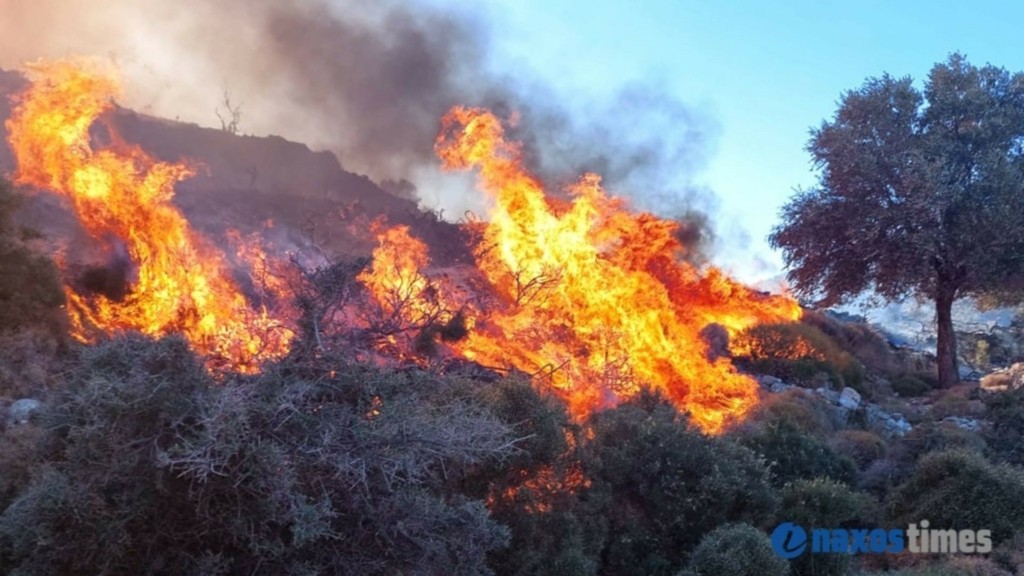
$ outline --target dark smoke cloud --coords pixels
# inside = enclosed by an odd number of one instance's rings
[[[707,221],[698,211],[708,209],[707,192],[692,185],[692,177],[705,163],[718,129],[705,113],[682,103],[656,85],[629,85],[608,101],[574,102],[572,108],[561,105],[554,89],[519,71],[515,78],[488,72],[491,31],[487,17],[471,10],[457,12],[419,3],[310,0],[291,2],[273,0],[1,0],[4,16],[0,21],[0,66],[13,67],[25,60],[78,53],[111,57],[126,71],[125,105],[156,115],[218,126],[215,109],[225,116],[224,92],[241,111],[239,129],[245,133],[281,135],[336,152],[344,166],[398,186],[403,194],[411,193],[408,183],[420,184],[423,170],[437,165],[432,146],[442,114],[454,104],[489,105],[506,115],[517,111],[520,122],[512,135],[524,141],[529,164],[546,180],[565,183],[586,170],[602,174],[608,190],[631,197],[639,207],[681,220],[694,245],[703,245],[710,236]]]

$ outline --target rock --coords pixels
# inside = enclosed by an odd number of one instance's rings
[[[793,385],[788,384],[776,377],[768,375],[758,375],[756,378],[761,387],[772,393],[781,393],[794,387]]]
[[[842,390],[837,402],[840,406],[849,410],[855,410],[860,406],[861,400],[861,395],[854,389],[847,387]]]
[[[8,409],[8,421],[15,424],[23,424],[28,423],[33,413],[40,409],[42,405],[40,401],[29,398],[16,400]]]
[[[902,414],[887,412],[877,405],[872,404],[868,404],[865,411],[867,423],[871,426],[879,427],[886,435],[900,437],[905,435],[912,429],[912,425],[908,422]]]
[[[840,395],[833,390],[823,387],[819,387],[814,389],[815,392],[830,402],[834,404],[838,404]]]
[[[942,422],[946,422],[968,431],[977,431],[981,430],[983,426],[982,421],[976,419],[959,416],[950,416],[943,419]]]

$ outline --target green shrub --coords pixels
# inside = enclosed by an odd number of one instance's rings
[[[60,320],[60,307],[65,303],[64,294],[56,268],[50,259],[38,254],[16,240],[0,237],[0,331],[20,329],[35,326],[58,327]]]
[[[978,452],[984,452],[987,446],[984,437],[977,432],[964,430],[951,422],[923,422],[915,427],[896,443],[895,451],[901,459],[909,463],[916,461],[919,457],[929,453],[954,449],[961,449]]]
[[[1018,465],[1024,465],[1024,390],[1014,391],[989,395],[985,400],[987,407],[986,419],[991,422],[991,427],[984,432],[984,436],[995,460]]]
[[[833,436],[830,445],[835,451],[852,459],[861,470],[865,469],[873,462],[885,456],[887,449],[886,442],[878,435],[867,430],[841,430]]]
[[[837,428],[839,423],[836,419],[836,412],[815,392],[803,389],[793,388],[781,393],[768,395],[758,406],[748,420],[748,424],[779,422],[784,421],[811,435],[818,436],[831,435]]]
[[[776,484],[782,485],[795,480],[823,477],[849,484],[854,483],[857,468],[853,460],[836,452],[824,442],[784,420],[779,420],[767,424],[747,435],[742,440],[743,444],[760,454],[768,462]]]
[[[846,485],[825,479],[797,480],[783,487],[780,514],[777,523],[792,522],[809,530],[815,528],[834,528],[854,524],[863,525],[870,514],[871,500],[864,495],[851,491]],[[793,574],[797,576],[829,576],[846,574],[850,559],[848,554],[804,554],[790,561]]]
[[[902,397],[917,397],[922,396],[930,392],[934,388],[927,382],[918,376],[911,374],[901,374],[892,381],[891,384],[893,391]]]
[[[683,568],[683,563],[704,534],[725,523],[736,522],[764,525],[773,517],[777,502],[764,462],[752,452],[726,438],[706,436],[691,426],[666,402],[647,396],[593,416],[590,422],[593,438],[584,445],[584,468],[593,485],[585,494],[589,521],[607,523],[607,531],[600,557],[604,559],[601,574],[618,575],[672,573]]]
[[[789,573],[789,567],[786,561],[775,554],[768,538],[763,532],[748,524],[730,524],[718,528],[706,535],[694,551],[688,566],[689,573],[701,576],[717,576],[721,575],[740,576],[784,576]]]
[[[947,529],[992,529],[993,544],[998,544],[1024,528],[1024,470],[1003,464],[993,464],[977,453],[963,450],[952,450],[925,455],[921,459],[909,480],[892,494],[889,506],[892,518],[899,523],[917,522],[928,519],[932,527]]]

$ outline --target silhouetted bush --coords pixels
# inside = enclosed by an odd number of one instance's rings
[[[694,551],[686,573],[701,576],[717,576],[721,575],[740,576],[784,576],[789,573],[789,565],[774,552],[767,536],[756,528],[747,524],[731,524],[717,528],[705,536]]]

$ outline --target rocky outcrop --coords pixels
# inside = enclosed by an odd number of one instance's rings
[[[890,437],[902,437],[911,431],[913,427],[904,415],[896,412],[891,412],[874,403],[866,402],[856,390],[848,387],[839,392],[823,386],[812,390],[834,413],[835,419],[840,422],[849,422],[858,418],[869,427]],[[762,388],[769,393],[778,394],[797,387],[772,376],[762,375],[755,377]]]

